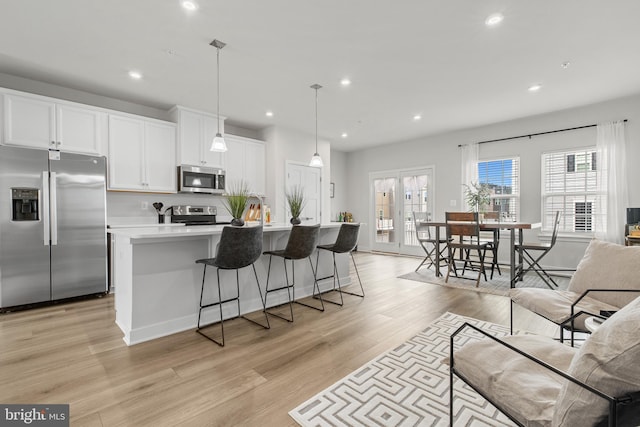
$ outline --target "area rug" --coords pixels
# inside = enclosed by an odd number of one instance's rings
[[[305,427],[318,426],[449,426],[449,366],[442,361],[449,356],[449,340],[452,333],[466,321],[498,336],[509,335],[508,327],[449,313],[445,313],[422,332],[396,348],[377,357],[354,372],[298,406],[288,413],[296,422]],[[456,378],[454,384],[454,404],[455,426],[513,426],[513,423],[463,382]],[[456,346],[470,340],[480,339],[479,333],[468,329],[456,342]]]
[[[442,268],[444,276],[436,278],[435,271],[429,268],[422,268],[416,272],[412,272],[399,276],[399,278],[449,287],[471,290],[478,292],[507,296],[510,288],[510,277],[508,268],[502,268],[502,274],[494,273],[493,279],[489,279],[490,273],[487,276],[488,280],[481,279],[478,287],[475,286],[475,277],[477,277],[477,273],[473,272],[473,280],[470,280],[471,274],[467,273],[467,279],[454,277],[453,274],[449,277],[448,283],[445,284],[446,268]],[[518,282],[517,287],[531,287],[544,288],[548,289],[548,286],[534,273],[530,273],[524,276],[524,281]],[[552,276],[559,286],[558,289],[563,290],[567,289],[570,279],[569,277]]]

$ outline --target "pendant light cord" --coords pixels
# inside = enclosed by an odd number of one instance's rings
[[[315,89],[316,94],[315,99],[315,104],[316,109],[315,114],[315,144],[316,148],[315,152],[317,155],[318,151],[318,88]]]
[[[220,116],[219,112],[220,98],[220,86],[219,82],[220,78],[220,72],[219,59],[220,49],[218,46],[217,51],[217,133],[220,134]]]

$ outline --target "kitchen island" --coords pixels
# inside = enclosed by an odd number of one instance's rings
[[[183,331],[196,328],[202,279],[203,267],[194,263],[197,259],[214,257],[223,226],[149,227],[123,228],[109,230],[115,240],[112,259],[114,275],[116,322],[124,334],[125,344],[131,345]],[[252,269],[247,268],[239,270],[241,314],[262,310],[262,304],[256,287]],[[291,225],[283,224],[274,224],[263,227],[263,251],[281,249],[286,246]],[[312,295],[313,275],[307,260],[296,261],[296,299]],[[236,293],[235,271],[220,270],[224,300]],[[321,225],[319,244],[333,243],[337,236],[340,222]],[[285,282],[282,259],[274,258],[272,262],[270,282],[276,286]],[[331,276],[333,268],[331,254],[321,250],[318,277]],[[263,295],[265,290],[269,257],[264,255],[255,263]],[[336,257],[337,264],[343,286],[350,284],[348,257]],[[216,276],[213,269],[208,271],[204,299],[213,303]],[[287,302],[287,295],[286,291],[269,295],[269,306]],[[203,323],[213,322],[220,318],[218,308],[203,311]],[[225,304],[222,315],[226,318],[233,317],[237,314],[236,304]],[[332,278],[319,282],[322,291],[333,287]],[[314,252],[312,259],[315,267],[316,256]]]

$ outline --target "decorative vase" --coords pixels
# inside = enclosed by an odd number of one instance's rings
[[[299,217],[293,217],[290,219],[290,223],[293,225],[297,225],[301,223],[301,221]]]
[[[241,218],[233,218],[231,221],[231,225],[234,226],[243,226],[244,224],[244,220]]]

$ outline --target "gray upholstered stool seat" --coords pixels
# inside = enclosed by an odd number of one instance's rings
[[[216,252],[216,258],[197,259],[196,263],[204,265],[198,320],[197,332],[219,345],[224,347],[224,322],[222,310],[223,304],[236,301],[238,313],[237,317],[242,317],[266,329],[270,328],[268,318],[265,313],[266,326],[241,315],[240,302],[239,275],[238,270],[245,267],[252,266],[261,301],[264,307],[260,286],[254,263],[261,256],[263,239],[262,226],[257,227],[224,227],[221,236]],[[209,308],[218,305],[220,312],[220,323],[222,339],[218,341],[202,332],[202,328],[210,325],[201,326],[201,317],[203,309]],[[216,267],[218,299],[214,302],[203,305],[204,288],[207,266]],[[220,279],[220,269],[225,270],[236,270],[236,276],[237,292],[235,297],[223,300]]]
[[[343,305],[343,293],[360,297],[364,297],[364,292],[362,284],[353,255],[353,250],[357,247],[360,224],[346,223],[342,223],[335,242],[331,244],[318,245],[316,248],[332,252],[333,260],[333,274],[319,279],[318,280],[333,278],[333,288],[322,293],[338,291],[340,296],[340,302],[336,302],[329,300],[324,301],[339,305]],[[351,257],[359,282],[361,290],[360,294],[342,290],[336,263],[336,254],[343,254],[348,252]],[[316,271],[318,268],[320,250],[317,254]],[[336,288],[336,278],[338,286]]]
[[[269,263],[266,289],[265,293],[264,306],[267,307],[267,298],[270,293],[287,290],[290,318],[285,317],[275,313],[264,310],[269,314],[291,322],[293,321],[293,311],[292,302],[324,312],[324,304],[320,295],[320,308],[300,302],[295,300],[295,265],[294,261],[308,258],[314,280],[313,295],[319,295],[319,291],[316,274],[314,267],[311,260],[311,255],[316,246],[318,239],[320,224],[310,226],[296,225],[292,227],[287,244],[286,248],[281,250],[267,251],[263,253],[270,256]],[[285,285],[269,289],[269,282],[271,267],[271,262],[274,255],[283,258],[285,277]],[[286,260],[291,260],[292,275],[292,279],[290,283]]]

